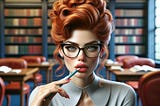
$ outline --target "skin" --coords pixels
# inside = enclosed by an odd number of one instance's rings
[[[39,86],[39,91],[36,95],[33,101],[31,106],[38,106],[42,105],[41,102],[46,96],[52,93],[53,95],[51,96],[53,96],[57,93],[64,97],[69,98],[69,96],[64,89],[60,88],[60,86],[58,85],[65,84],[71,81],[77,85],[77,86],[82,87],[82,88],[86,86],[90,83],[91,83],[94,77],[93,74],[93,72],[97,66],[99,62],[99,58],[103,51],[102,49],[101,54],[100,52],[99,56],[92,58],[87,57],[82,50],[80,52],[78,56],[74,58],[70,58],[65,56],[62,51],[63,50],[59,50],[60,55],[63,57],[64,57],[64,61],[66,66],[70,72],[72,72],[77,68],[81,67],[79,71],[79,72],[76,73],[71,79],[67,80],[64,79],[50,83],[45,85]],[[64,42],[70,42],[78,44],[78,45],[80,48],[84,47],[85,44],[97,41],[99,41],[94,33],[88,30],[82,30],[78,29],[73,31],[71,38],[68,39]],[[50,100],[48,103],[49,104]]]
[[[71,73],[75,69],[77,65],[82,65],[80,71],[83,69],[83,72],[79,72],[75,74],[72,78],[74,80],[70,80],[80,87],[85,87],[89,83],[91,82],[86,82],[91,80],[89,79],[93,79],[93,69],[94,71],[99,61],[99,58],[98,57],[92,58],[90,58],[86,56],[85,55],[82,50],[81,50],[79,54],[76,58],[69,58],[64,55],[62,51],[60,51],[61,56],[64,57],[64,61],[66,66]],[[66,41],[72,42],[78,44],[80,48],[84,47],[85,44],[90,43],[94,41],[98,41],[98,39],[95,34],[90,31],[86,30],[77,30],[73,31],[72,35],[73,36]],[[88,68],[83,68],[86,67]]]

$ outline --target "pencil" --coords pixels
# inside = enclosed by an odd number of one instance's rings
[[[79,69],[77,69],[75,70],[66,77],[66,79],[69,79],[78,72]]]

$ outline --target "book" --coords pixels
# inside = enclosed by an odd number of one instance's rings
[[[133,72],[145,72],[158,71],[158,69],[147,65],[141,65],[143,66],[137,65],[134,66],[129,69],[129,70]]]
[[[119,71],[124,71],[123,67],[122,69],[122,64],[116,61],[110,60],[112,59],[107,59],[106,62],[106,66],[108,66],[110,70]]]
[[[124,71],[124,70],[121,66],[115,65],[114,65],[110,67],[110,70],[115,71]]]
[[[20,73],[22,71],[19,69],[13,69],[7,66],[0,66],[0,73]]]

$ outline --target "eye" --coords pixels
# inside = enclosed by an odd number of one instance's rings
[[[100,46],[99,48],[99,45],[90,45],[86,47],[88,52],[93,52],[99,50]]]
[[[74,52],[78,50],[79,49],[75,46],[71,45],[65,45],[64,47],[67,51],[72,52]]]

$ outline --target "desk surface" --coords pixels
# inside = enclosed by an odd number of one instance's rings
[[[21,72],[19,73],[10,72],[6,73],[0,73],[0,75],[1,77],[6,76],[24,76],[32,74],[38,72],[40,70],[37,68],[24,68],[19,70],[21,70]]]
[[[117,81],[136,81],[140,79],[140,77],[147,73],[148,72],[132,72],[127,69],[123,70],[125,71],[120,71],[116,70],[118,71],[114,70],[108,70],[109,72],[109,74],[114,74],[116,78]]]

